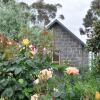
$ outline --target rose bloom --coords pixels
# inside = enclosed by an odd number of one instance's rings
[[[33,94],[35,95],[31,96],[31,100],[38,100],[39,96],[38,94]]]
[[[39,80],[44,80],[42,81],[47,80],[52,77],[53,73],[53,71],[45,69],[41,71],[40,72],[38,76]]]
[[[66,68],[64,72],[67,74],[72,75],[74,75],[79,74],[79,70],[75,67],[69,67],[67,68]]]
[[[36,79],[34,82],[34,84],[39,84],[39,79]]]
[[[28,47],[32,50],[29,52],[33,55],[37,54],[37,50],[38,51],[36,47],[37,46],[31,45]]]
[[[10,41],[7,42],[8,45],[12,45],[12,42]]]
[[[6,100],[4,98],[0,98],[0,100]]]
[[[34,55],[37,53],[37,49],[33,51],[30,51],[31,54]]]
[[[100,100],[100,93],[97,91],[95,95],[95,100]]]
[[[27,38],[22,40],[22,44],[26,46],[29,45],[30,42]]]
[[[43,54],[46,54],[47,49],[45,48],[43,48]]]

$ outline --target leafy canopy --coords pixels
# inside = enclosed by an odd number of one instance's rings
[[[35,2],[30,5],[30,6],[23,2],[20,2],[20,3],[24,10],[27,9],[28,12],[26,13],[31,12],[30,17],[31,22],[35,24],[36,25],[40,24],[39,25],[42,23],[43,25],[47,25],[50,21],[50,20],[55,18],[56,16],[57,10],[62,7],[61,4],[48,4],[43,1],[45,0],[39,0]],[[64,16],[62,15],[60,15],[59,18],[64,19]]]
[[[47,4],[42,0],[36,2],[29,6],[29,5],[23,2],[19,2],[21,3],[14,1],[16,0],[0,0],[0,32],[6,36],[15,40],[18,40],[20,32],[21,33],[30,33],[27,31],[31,29],[30,27],[32,24],[35,28],[35,26],[44,27],[44,25],[48,24],[50,21],[52,19],[56,17],[57,9],[62,6],[59,4],[54,4],[56,5],[51,4]],[[60,15],[60,18],[64,19],[64,16],[62,15]]]
[[[85,30],[81,29],[80,30],[81,33],[83,34],[87,34],[88,38],[89,37],[87,41],[87,46],[89,50],[90,51],[94,52],[96,54],[100,52],[100,40],[99,42],[100,38],[100,0],[93,0],[91,4],[91,6],[86,15],[84,19],[83,20],[83,24],[85,28]]]

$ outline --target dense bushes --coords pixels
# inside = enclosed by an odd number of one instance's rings
[[[90,71],[80,74],[77,73],[79,72],[74,72],[74,75],[73,72],[74,70],[68,72],[64,70],[70,65],[64,63],[60,65],[54,64],[51,63],[52,53],[51,54],[52,44],[51,40],[52,35],[48,34],[44,34],[44,31],[40,31],[40,34],[36,35],[34,34],[35,40],[34,38],[32,42],[27,38],[23,38],[18,42],[21,44],[17,44],[17,43],[10,47],[6,44],[7,45],[6,48],[0,48],[3,49],[8,49],[8,46],[11,53],[7,52],[6,53],[7,56],[5,56],[5,52],[1,50],[0,57],[0,96],[6,100],[35,100],[31,98],[37,97],[40,100],[47,100],[51,99],[58,100],[81,100],[79,99],[86,100],[94,100],[97,87],[95,78],[91,73]],[[8,39],[7,41],[4,42],[8,42]],[[36,42],[37,45],[35,45]],[[43,76],[43,77],[41,76],[42,74]]]
[[[50,49],[51,45],[49,41],[50,41],[50,34],[44,35],[42,30],[38,37],[43,39],[41,40],[36,39],[38,44],[33,44],[34,42],[29,41],[25,36],[22,40],[22,42],[20,39],[19,43],[15,43],[12,47],[12,43],[14,43],[10,41],[10,44],[7,44],[9,42],[8,39],[2,42],[2,38],[6,38],[2,36],[0,40],[1,44],[0,61],[0,97],[2,97],[8,100],[29,100],[31,95],[33,95],[34,91],[34,86],[33,81],[36,79],[38,71],[44,68],[48,68],[51,62],[50,57],[51,54]],[[11,52],[6,52],[8,50]],[[5,43],[6,42],[6,45],[4,45]],[[36,38],[35,34],[34,35]],[[46,48],[45,50],[43,49]],[[49,52],[46,51],[48,50]]]
[[[98,90],[99,92],[100,81],[95,78],[94,74],[92,74],[90,70],[88,70],[84,73],[80,73],[72,67],[66,63],[58,65],[56,64],[52,64],[51,60],[52,56],[52,33],[47,32],[49,31],[43,30],[45,31],[38,31],[38,34],[30,33],[30,36],[26,35],[25,37],[21,36],[19,43],[17,43],[8,39],[2,42],[1,40],[0,63],[0,97],[5,99],[6,100],[29,100],[33,98],[36,96],[41,100],[47,100],[51,99],[58,100],[94,100],[96,91]],[[98,64],[98,60],[96,60],[94,66]],[[70,71],[65,71],[68,66]],[[8,50],[10,52],[5,52]],[[44,76],[42,78],[41,74],[42,75]],[[30,37],[33,36],[32,38]]]

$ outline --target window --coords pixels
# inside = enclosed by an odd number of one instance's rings
[[[60,64],[60,51],[58,50],[53,50],[52,55],[53,53],[52,62],[53,63]]]

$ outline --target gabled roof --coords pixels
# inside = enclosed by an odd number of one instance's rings
[[[85,43],[81,40],[74,34],[65,26],[58,20],[56,19],[47,25],[47,29],[49,29],[56,23],[57,23],[61,26],[67,31],[77,40],[84,46],[85,46]]]

